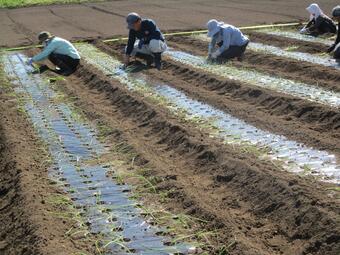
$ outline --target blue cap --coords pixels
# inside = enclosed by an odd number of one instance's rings
[[[126,23],[127,21],[128,27],[126,28],[130,29],[133,29],[133,25],[139,20],[142,18],[138,15],[140,14],[134,13],[129,13],[126,18]]]
[[[335,17],[340,17],[340,5],[339,5],[335,7],[334,7],[332,11],[332,16]]]

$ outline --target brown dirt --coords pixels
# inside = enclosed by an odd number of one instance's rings
[[[320,149],[327,150],[340,155],[339,145],[340,139],[340,112],[336,109],[289,96],[269,90],[253,86],[233,80],[222,78],[212,74],[184,66],[174,61],[166,59],[162,73],[157,72],[151,69],[145,73],[151,76],[161,80],[185,92],[196,99],[206,102],[254,125],[260,128],[284,135],[292,139]],[[111,47],[102,43],[97,43],[96,46],[110,54],[118,54],[125,45],[112,45]]]
[[[58,195],[63,195],[63,192],[51,184],[48,178],[48,153],[43,149],[44,147],[36,135],[24,114],[18,111],[15,98],[8,96],[0,88],[0,254],[12,255],[25,254],[29,255],[50,254],[71,254],[82,251],[93,254],[93,249],[90,244],[82,240],[74,241],[72,237],[65,238],[65,233],[74,225],[73,221],[55,217],[53,214],[68,211],[64,206],[49,203],[52,196]]]
[[[292,59],[286,58],[258,52],[255,52],[248,49],[245,54],[244,62],[239,62],[235,61],[235,64],[241,67],[248,68],[268,73],[272,75],[299,81],[309,84],[326,87],[327,88],[335,91],[340,92],[340,70],[319,65],[307,62],[299,61]],[[167,38],[171,42],[175,42],[174,46],[183,50],[191,51],[199,55],[206,55],[208,43],[203,41],[191,38],[186,36],[176,37],[172,36]]]
[[[206,229],[218,229],[220,234],[212,242],[217,246],[227,245],[237,241],[230,248],[230,254],[337,254],[339,247],[340,230],[338,224],[339,204],[327,195],[326,186],[309,178],[302,178],[292,174],[280,171],[269,162],[261,161],[254,155],[243,153],[234,148],[220,144],[192,126],[175,118],[164,109],[148,102],[144,98],[126,90],[123,85],[111,80],[92,67],[84,64],[74,77],[69,77],[64,89],[69,90],[71,95],[76,95],[78,104],[91,116],[98,121],[102,121],[119,130],[139,154],[153,167],[154,175],[163,177],[163,181],[157,188],[167,190],[172,189],[168,206],[173,209],[182,210],[193,215],[207,220]]]
[[[44,29],[65,38],[75,40],[89,38],[105,38],[127,34],[124,16],[128,13],[134,11],[138,12],[142,15],[156,20],[162,30],[191,30],[204,28],[207,21],[213,17],[235,25],[251,25],[278,22],[288,22],[308,19],[308,15],[304,8],[310,4],[310,0],[302,0],[298,1],[292,0],[281,1],[277,0],[259,0],[255,1],[243,0],[234,1],[215,0],[211,1],[197,0],[178,1],[174,0],[165,0],[161,1],[153,0],[137,0],[120,1],[115,0],[98,3],[87,3],[76,5],[55,5],[13,9],[0,9],[0,46],[10,47],[22,45],[29,45],[36,40],[36,34]],[[327,14],[338,2],[334,0],[320,0],[319,3]]]
[[[246,31],[246,33],[249,37],[251,41],[256,42],[267,44],[279,47],[286,48],[293,46],[299,47],[296,50],[300,52],[304,52],[314,54],[323,53],[321,52],[326,52],[329,47],[329,46],[326,45],[321,43],[314,42],[314,43],[302,41],[297,39],[281,37],[281,36],[265,34],[264,33],[260,33],[253,31]]]

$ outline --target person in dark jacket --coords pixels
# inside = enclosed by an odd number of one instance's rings
[[[335,7],[334,7],[332,11],[332,15],[334,20],[338,22],[338,27],[337,36],[334,44],[328,49],[328,53],[333,53],[333,56],[335,60],[339,63],[340,63],[340,5],[339,5]]]
[[[312,4],[308,7],[306,9],[310,14],[310,20],[306,26],[302,29],[301,28],[300,33],[305,33],[310,35],[315,36],[321,35],[327,33],[336,33],[336,26],[332,20],[326,15],[324,13],[319,6],[320,5],[313,3],[315,4]]]
[[[164,36],[153,20],[149,19],[143,19],[136,13],[131,13],[127,15],[126,21],[128,25],[129,33],[129,37],[127,45],[125,55],[125,59],[124,63],[125,67],[129,65],[131,55],[132,56],[139,57],[146,60],[149,67],[155,62],[155,66],[159,71],[161,68],[161,55],[167,48]]]

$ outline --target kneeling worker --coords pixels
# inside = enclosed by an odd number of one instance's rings
[[[239,29],[233,26],[228,24],[224,24],[223,22],[219,22],[214,19],[207,23],[208,32],[207,36],[212,38],[209,47],[208,51],[209,57],[207,59],[220,62],[226,61],[233,58],[237,58],[240,60],[242,60],[245,51],[247,46],[248,46],[249,40]]]
[[[308,7],[306,9],[310,14],[310,20],[306,26],[300,30],[300,33],[305,33],[314,36],[318,36],[327,33],[336,33],[336,26],[332,20],[326,15],[324,13],[321,9],[318,4],[314,3],[315,4],[312,4]]]
[[[130,56],[134,56],[142,58],[146,60],[149,67],[153,63],[155,63],[155,67],[159,70],[161,69],[161,55],[167,48],[166,42],[164,37],[159,29],[156,25],[154,21],[150,19],[143,19],[136,13],[131,13],[127,15],[126,21],[128,25],[129,32],[129,36],[128,43],[126,48],[125,57],[125,62],[124,60],[125,67],[128,66],[130,60]],[[136,43],[136,38],[138,40]]]
[[[43,61],[47,59],[53,63],[56,67],[52,70],[46,65],[40,66],[39,71],[41,73],[45,72],[46,70],[50,70],[58,74],[66,76],[70,75],[75,72],[80,62],[80,56],[78,52],[74,46],[70,42],[66,40],[52,35],[48,32],[41,32],[38,37],[39,42],[43,44],[44,48],[41,53],[38,54],[29,60],[27,63],[31,65],[34,62],[38,62]]]
[[[332,53],[333,51],[333,56],[335,60],[339,63],[340,63],[340,5],[338,6],[337,6],[333,9],[332,14],[334,20],[338,21],[338,25],[337,36],[334,44],[328,49],[328,53]]]

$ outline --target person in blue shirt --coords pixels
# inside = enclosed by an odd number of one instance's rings
[[[28,62],[29,65],[31,65],[35,62],[40,62],[48,59],[51,62],[55,65],[55,69],[51,69],[46,65],[41,65],[38,72],[42,73],[48,70],[50,70],[58,74],[66,76],[70,75],[75,72],[80,62],[80,56],[78,52],[74,46],[68,41],[59,37],[53,36],[48,32],[45,31],[40,33],[38,37],[39,41],[44,46],[43,51],[31,58]]]
[[[234,26],[212,19],[207,24],[208,32],[207,36],[211,39],[208,50],[208,59],[214,61],[221,62],[229,60],[233,58],[237,58],[238,60],[242,60],[244,53],[249,42],[249,40],[239,29]]]
[[[132,56],[139,57],[144,59],[147,61],[147,65],[150,66],[154,63],[156,68],[159,70],[161,69],[161,55],[167,48],[164,36],[153,20],[149,19],[143,19],[136,13],[131,13],[127,15],[126,21],[128,25],[129,32],[129,36],[127,45],[125,53],[124,65],[125,67],[129,65],[131,55]]]
[[[333,45],[329,48],[327,52],[332,54],[335,60],[339,63],[340,63],[340,5],[337,6],[332,9],[332,15],[334,20],[338,22],[337,36],[335,41]]]

